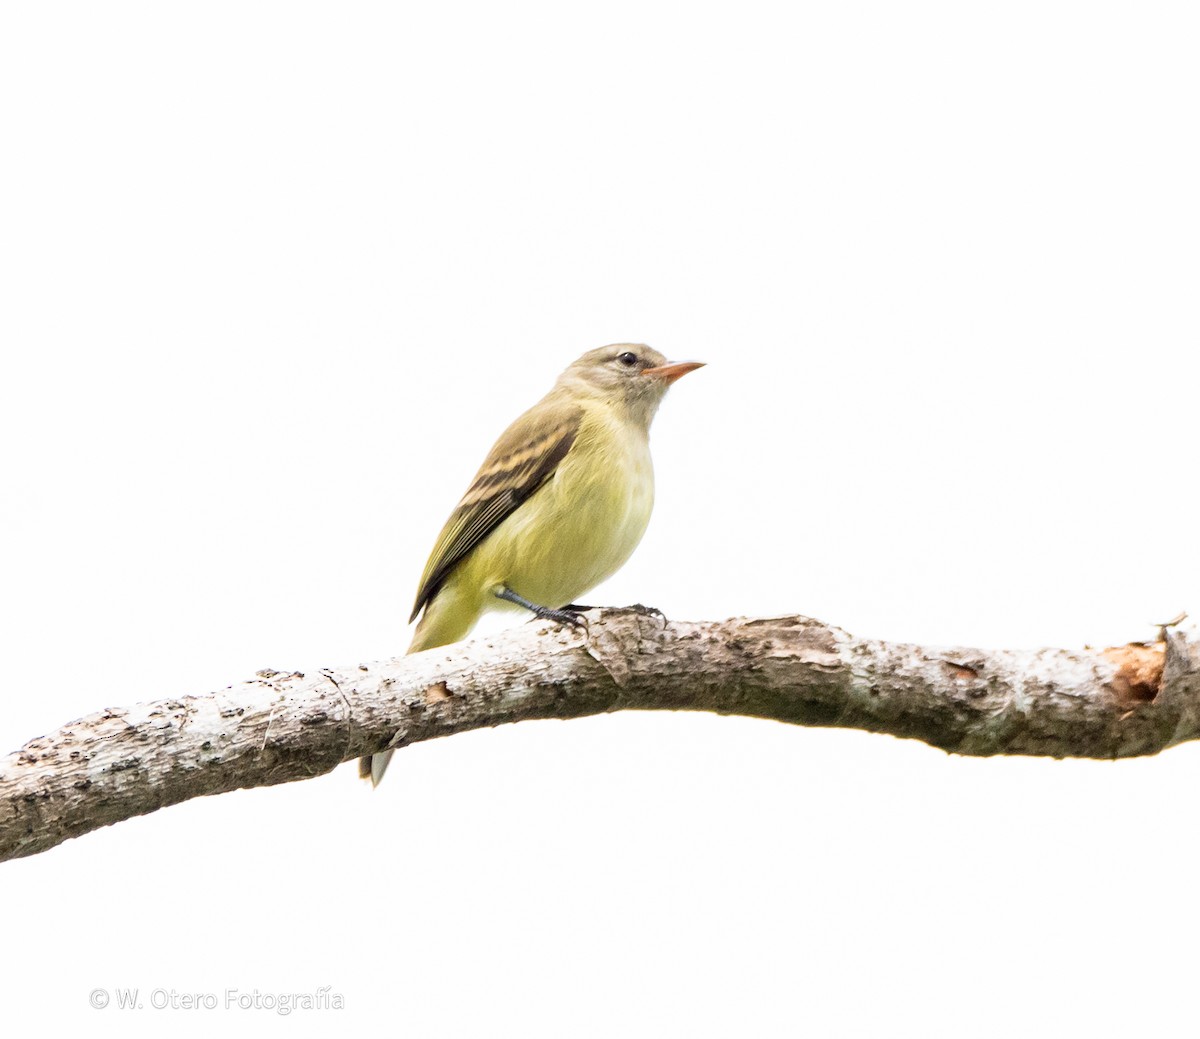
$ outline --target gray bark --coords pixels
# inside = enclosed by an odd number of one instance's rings
[[[0,762],[0,860],[34,854],[91,830],[197,796],[314,777],[368,753],[469,730],[528,719],[571,718],[629,709],[695,710],[758,717],[801,725],[847,727],[917,739],[950,752],[972,755],[1011,754],[1111,758],[1150,754],[1196,737],[1200,729],[1200,649],[1194,635],[1164,630],[1164,641],[1101,651],[937,649],[857,638],[837,628],[803,617],[667,623],[632,610],[591,613],[588,633],[536,624],[488,638],[376,663],[301,673],[264,670],[248,681],[205,696],[187,696],[101,711],[32,741]]]

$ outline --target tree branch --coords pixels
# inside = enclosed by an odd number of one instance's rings
[[[400,659],[302,674],[262,671],[253,679],[217,692],[104,710],[32,741],[0,763],[0,860],[35,854],[82,833],[194,797],[309,778],[373,751],[519,720],[580,717],[627,709],[698,710],[771,719],[800,725],[846,727],[916,739],[958,754],[1112,758],[1151,754],[1200,735],[1200,647],[1181,631],[1164,632],[1164,641],[1101,651],[937,649],[856,638],[839,629],[803,617],[667,623],[634,611],[591,613],[589,634],[537,625]]]

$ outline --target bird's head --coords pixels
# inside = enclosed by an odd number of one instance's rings
[[[685,374],[703,366],[701,362],[669,363],[662,354],[642,344],[615,344],[590,351],[576,360],[560,377],[559,384],[570,392],[595,398],[622,409],[632,418],[642,421],[647,427],[669,386]]]

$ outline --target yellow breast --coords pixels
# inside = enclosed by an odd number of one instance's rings
[[[607,407],[596,405],[587,408],[574,446],[549,480],[511,515],[478,547],[468,565],[473,572],[470,583],[491,593],[502,584],[538,605],[558,607],[578,600],[622,566],[640,542],[652,513],[654,489],[652,466],[646,432],[633,423],[622,420]]]

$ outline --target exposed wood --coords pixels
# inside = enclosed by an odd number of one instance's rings
[[[205,696],[188,696],[102,711],[35,740],[0,762],[0,860],[33,854],[91,830],[194,797],[308,778],[369,753],[468,730],[528,719],[570,718],[628,709],[698,710],[771,719],[800,725],[849,727],[921,740],[950,752],[973,755],[1014,754],[1111,758],[1151,754],[1200,734],[1200,651],[1194,633],[1164,629],[1165,641],[1100,651],[999,651],[923,647],[856,638],[835,627],[802,617],[667,623],[636,611],[591,613],[589,633],[539,625],[392,660],[310,673],[262,671],[251,680]]]

